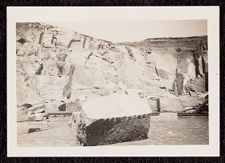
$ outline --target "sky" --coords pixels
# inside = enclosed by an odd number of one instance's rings
[[[51,22],[50,24],[66,29],[88,35],[99,39],[103,39],[114,42],[141,41],[148,38],[171,37],[183,37],[196,36],[207,35],[207,20],[174,20],[170,21],[168,20],[166,21],[130,21],[128,22],[124,21],[118,22],[114,21],[106,22],[107,21],[101,22],[79,22],[61,23]]]

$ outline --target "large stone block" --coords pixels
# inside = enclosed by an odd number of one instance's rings
[[[150,114],[142,114],[144,115],[132,116],[124,117],[120,117],[104,119],[100,119],[95,121],[86,127],[86,138],[81,139],[80,142],[81,142],[85,145],[101,145],[118,143],[130,141],[134,141],[146,139],[148,138],[148,134],[150,127]],[[79,138],[82,135],[78,135]]]
[[[184,109],[180,102],[178,98],[171,98],[165,97],[161,97],[160,100],[160,105],[161,111],[172,112],[180,112],[184,110]]]
[[[77,138],[79,143],[85,145],[98,145],[111,144],[129,141],[133,141],[140,140],[148,138],[148,134],[150,127],[150,116],[152,111],[149,106],[147,102],[143,99],[134,96],[130,96],[123,94],[113,94],[111,95],[102,97],[84,102],[82,106],[83,113],[80,113],[79,121],[76,121],[78,126],[77,131]]]

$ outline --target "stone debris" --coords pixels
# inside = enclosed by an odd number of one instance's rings
[[[44,120],[45,110],[45,106],[44,104],[41,104],[33,106],[31,108],[27,109],[27,114],[28,120],[39,121],[40,121]]]

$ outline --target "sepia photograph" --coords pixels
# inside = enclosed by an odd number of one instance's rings
[[[53,148],[62,147],[77,147],[85,149],[92,147],[110,147],[115,149],[122,147],[133,147],[166,145],[170,146],[177,145],[194,145],[210,145],[209,136],[209,118],[211,109],[220,109],[215,107],[209,107],[213,94],[209,94],[209,55],[213,55],[208,52],[210,46],[209,41],[208,20],[204,18],[200,19],[175,19],[159,20],[110,20],[104,21],[100,20],[66,21],[47,20],[25,21],[15,21],[14,33],[13,33],[15,49],[13,55],[15,66],[15,108],[11,108],[15,114],[13,121],[15,121],[16,145],[19,148],[36,147],[49,147]]]

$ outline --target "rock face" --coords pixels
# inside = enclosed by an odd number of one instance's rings
[[[67,100],[74,101],[85,97],[87,101],[115,93],[119,93],[137,96],[147,100],[151,106],[158,109],[157,104],[152,98],[158,99],[161,107],[161,111],[179,111],[185,108],[180,99],[192,99],[188,102],[194,106],[198,103],[200,94],[207,92],[208,75],[207,46],[207,37],[170,38],[152,39],[147,39],[140,42],[126,43],[113,43],[109,41],[98,39],[76,32],[63,30],[57,27],[41,23],[16,23],[16,49],[17,71],[17,105],[19,107],[26,103],[33,105],[40,103],[50,106],[58,106]],[[177,107],[171,107],[174,103]],[[137,90],[135,94],[132,90]],[[198,101],[194,103],[190,101]],[[56,111],[59,108],[55,107]]]

